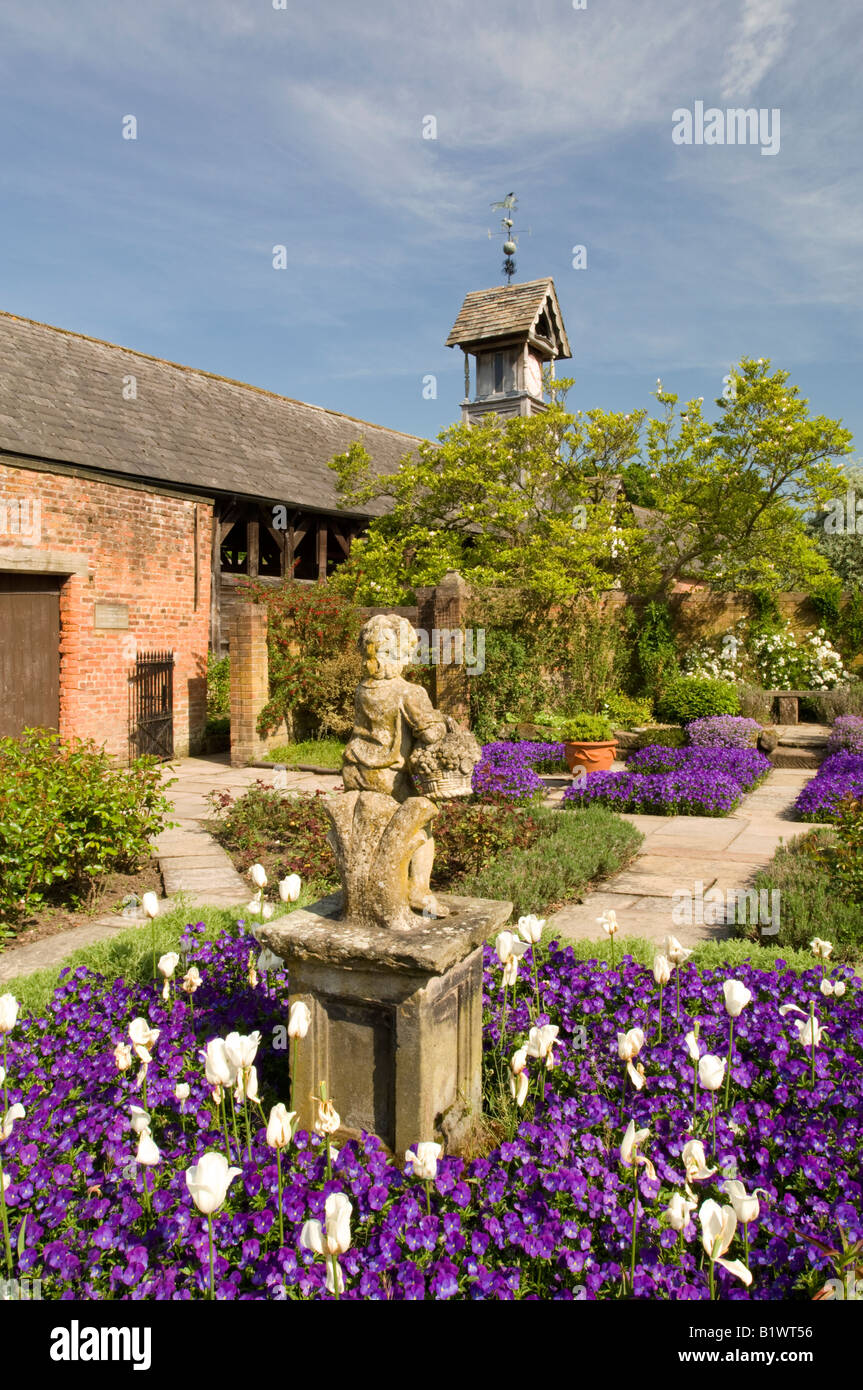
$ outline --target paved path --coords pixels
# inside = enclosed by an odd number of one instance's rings
[[[772,856],[778,844],[810,829],[808,824],[792,820],[789,809],[800,788],[813,774],[811,770],[773,769],[764,785],[745,798],[737,812],[729,818],[673,817],[634,815],[628,817],[646,836],[635,863],[581,903],[565,907],[548,919],[563,937],[591,939],[601,934],[595,919],[610,907],[616,911],[622,934],[645,936],[658,941],[672,930],[685,945],[727,934],[721,926],[674,926],[671,916],[673,894],[682,891],[743,888]],[[253,888],[234,870],[230,858],[201,824],[214,815],[207,798],[211,791],[226,790],[237,797],[258,779],[272,787],[276,768],[231,768],[228,753],[180,759],[165,768],[164,779],[176,779],[168,791],[175,826],[153,840],[167,893],[160,910],[169,911],[177,894],[186,893],[194,906],[238,907],[247,902]],[[110,913],[73,930],[0,954],[0,981],[60,963],[76,950],[128,928],[130,919]],[[331,790],[341,785],[339,774],[325,775],[288,770],[281,785],[289,791]],[[559,804],[567,779],[549,779],[549,804]]]
[[[636,814],[625,816],[646,836],[638,856],[630,867],[606,881],[599,891],[589,894],[582,903],[566,906],[548,918],[548,923],[567,939],[594,939],[603,934],[595,919],[611,908],[616,913],[621,935],[640,936],[659,943],[670,932],[688,946],[729,935],[731,929],[717,924],[674,922],[674,894],[692,893],[694,919],[698,897],[715,887],[726,893],[749,888],[757,871],[770,862],[778,846],[815,827],[794,818],[790,808],[803,785],[815,774],[810,770],[775,768],[769,774],[764,784],[748,795],[730,817],[674,817]],[[560,789],[552,795],[559,800]]]

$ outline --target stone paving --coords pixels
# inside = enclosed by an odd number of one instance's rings
[[[640,935],[659,942],[671,930],[685,946],[728,934],[723,926],[673,924],[672,895],[684,891],[733,890],[747,888],[757,870],[769,862],[778,845],[813,827],[793,819],[789,809],[803,784],[814,774],[811,769],[774,768],[764,785],[746,797],[732,816],[723,818],[635,815],[626,817],[646,836],[635,862],[577,904],[568,905],[547,918],[564,939],[590,939],[602,935],[595,919],[611,907],[615,909],[622,935]],[[165,780],[176,779],[168,791],[176,824],[153,841],[167,893],[160,910],[168,911],[179,893],[187,894],[192,905],[238,907],[247,902],[253,889],[201,823],[214,815],[206,796],[212,791],[226,790],[236,797],[257,780],[274,786],[276,767],[231,767],[228,753],[180,759],[165,768]],[[110,913],[80,927],[25,947],[8,949],[0,957],[0,981],[59,963],[79,948],[128,928],[130,919]],[[291,791],[329,791],[341,786],[340,775],[288,770],[281,785]],[[559,804],[569,778],[547,779],[549,805]]]

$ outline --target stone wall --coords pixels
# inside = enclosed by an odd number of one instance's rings
[[[212,506],[195,499],[71,472],[43,470],[0,463],[0,497],[5,511],[0,534],[0,571],[64,576],[60,594],[60,735],[92,738],[123,762],[128,758],[129,720],[129,677],[136,653],[167,649],[174,652],[174,751],[179,757],[199,748],[206,720],[206,679],[209,617]],[[38,503],[38,533],[23,535],[8,524],[14,502]],[[110,621],[128,621],[128,627],[101,627],[110,603]]]

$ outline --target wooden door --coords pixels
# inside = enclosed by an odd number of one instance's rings
[[[0,572],[0,737],[16,736],[23,728],[33,726],[59,728],[59,594],[62,578],[49,575],[10,574]]]

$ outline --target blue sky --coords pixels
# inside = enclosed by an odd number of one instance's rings
[[[718,7],[678,0],[546,0],[331,1],[325,6],[266,0],[148,0],[135,6],[99,0],[5,0],[0,25],[2,308],[429,437],[458,416],[463,377],[462,355],[442,346],[466,292],[502,282],[493,202],[512,189],[520,196],[518,279],[554,276],[573,350],[571,407],[648,408],[657,377],[683,397],[721,395],[723,375],[742,354],[769,358],[789,371],[815,412],[843,418],[862,452],[861,329],[863,210],[859,61],[862,22],[856,0],[733,0]],[[780,151],[765,157],[758,145],[676,145],[671,113],[696,103],[780,110]],[[288,269],[273,270],[272,247],[288,246]],[[587,246],[587,269],[572,269],[572,246]],[[437,400],[422,399],[422,380],[437,375]],[[426,115],[437,118],[437,140],[421,138]],[[126,115],[137,119],[137,140],[121,137]]]

